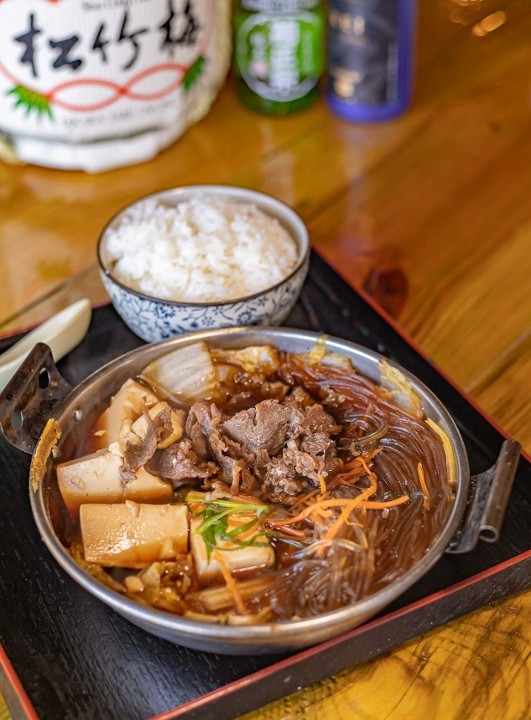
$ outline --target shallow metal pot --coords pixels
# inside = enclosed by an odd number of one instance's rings
[[[40,460],[46,439],[43,429],[48,418],[56,418],[63,432],[53,454],[57,457],[72,457],[79,442],[109,399],[127,378],[136,376],[149,362],[175,348],[201,340],[213,345],[229,348],[258,344],[269,344],[297,353],[309,352],[319,336],[312,332],[291,329],[242,327],[198,332],[134,350],[109,363],[72,389],[57,371],[48,346],[38,345],[0,396],[0,420],[5,437],[19,449],[34,453],[31,472],[30,501],[36,525],[48,549],[65,571],[86,590],[132,622],[150,633],[186,647],[228,654],[263,654],[310,646],[352,629],[380,611],[421,578],[437,561],[445,551],[462,552],[474,546],[482,532],[490,542],[497,538],[518,456],[518,445],[507,443],[496,466],[470,482],[468,461],[462,438],[448,411],[432,392],[406,370],[400,368],[421,399],[425,414],[439,424],[450,437],[456,461],[455,500],[443,529],[420,561],[385,588],[344,608],[308,619],[251,626],[232,626],[194,621],[162,611],[145,607],[103,585],[78,566],[60,540],[52,522],[49,500],[58,493],[51,456],[44,465]],[[328,338],[327,348],[350,358],[361,373],[379,382],[381,356],[365,348],[337,338]],[[507,497],[501,497],[496,487],[502,484]],[[503,484],[497,479],[503,470]],[[41,444],[40,453],[35,451],[37,443]]]

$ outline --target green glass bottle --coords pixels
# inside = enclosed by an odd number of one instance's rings
[[[318,95],[318,82],[323,70],[324,60],[324,12],[321,0],[236,0],[234,16],[235,31],[234,48],[234,74],[237,94],[243,103],[252,109],[269,114],[282,115],[302,109],[310,105]]]

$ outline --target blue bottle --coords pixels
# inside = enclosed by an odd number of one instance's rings
[[[363,122],[383,121],[397,116],[405,112],[411,102],[415,49],[416,19],[416,0],[328,0],[328,40],[326,86],[325,94],[328,105],[334,113],[348,120]]]

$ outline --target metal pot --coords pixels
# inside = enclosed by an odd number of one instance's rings
[[[108,398],[115,393],[127,378],[136,376],[149,362],[175,348],[200,340],[225,348],[259,344],[270,344],[295,353],[308,352],[314,345],[319,334],[294,329],[241,327],[194,333],[137,349],[114,360],[90,376],[73,390],[58,372],[47,345],[38,345],[0,396],[0,420],[5,437],[12,444],[27,453],[34,453],[30,473],[30,501],[35,521],[44,542],[58,563],[80,585],[133,623],[153,634],[187,647],[227,654],[261,654],[305,647],[323,641],[353,628],[377,613],[415,583],[434,565],[444,552],[462,552],[472,549],[480,537],[490,542],[497,539],[518,461],[519,445],[513,441],[505,443],[496,465],[481,475],[470,478],[466,451],[457,427],[443,404],[418,379],[400,367],[421,399],[425,414],[439,424],[449,435],[456,461],[455,499],[444,527],[420,561],[385,588],[346,607],[309,619],[252,626],[234,626],[194,621],[140,605],[103,585],[78,566],[61,541],[52,521],[51,504],[58,492],[52,458],[73,456],[76,448]],[[350,358],[360,373],[380,382],[379,362],[384,358],[370,350],[338,338],[328,338],[327,348]],[[43,427],[53,417],[63,431],[57,443]]]

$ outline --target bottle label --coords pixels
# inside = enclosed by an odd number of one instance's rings
[[[298,11],[316,9],[320,7],[321,0],[240,0],[240,4],[242,9],[255,12],[260,12],[278,15],[279,14],[292,14]]]
[[[322,69],[322,22],[319,14],[304,11],[291,14],[273,16],[262,13],[255,13],[246,18],[237,29],[236,38],[236,58],[237,70],[250,89],[264,99],[282,102],[289,102],[303,97],[310,92],[317,83]]]
[[[328,83],[331,94],[350,104],[376,105],[391,104],[396,101],[398,93],[398,33],[397,0],[330,0],[328,17],[329,43]]]
[[[219,30],[214,27],[218,0],[196,0],[192,2],[160,0],[58,0],[43,2],[32,0],[0,1],[0,45],[2,52],[0,63],[0,128],[5,132],[75,142],[90,142],[162,127],[174,128],[179,120],[188,121],[189,107],[202,102],[201,93],[213,95],[210,85],[219,84],[216,67],[227,63],[219,57],[220,37],[229,33],[228,24]]]

